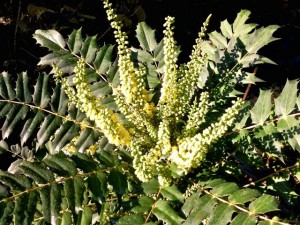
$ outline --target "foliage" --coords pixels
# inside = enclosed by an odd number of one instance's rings
[[[272,63],[272,61],[258,54],[258,49],[277,39],[272,36],[278,26],[263,27],[256,29],[257,25],[245,23],[251,13],[243,9],[231,25],[227,20],[221,22],[220,31],[209,32],[207,41],[206,32],[210,17],[205,21],[194,46],[189,63],[177,65],[179,50],[173,37],[174,19],[167,16],[163,40],[157,42],[154,31],[143,22],[139,24],[136,31],[141,48],[129,48],[126,34],[122,30],[122,25],[108,0],[103,2],[116,37],[117,47],[117,58],[112,44],[98,47],[96,36],[83,38],[81,29],[73,31],[66,40],[56,30],[36,30],[34,37],[40,45],[49,49],[51,53],[41,58],[39,65],[52,65],[56,85],[52,81],[49,74],[40,74],[32,88],[26,72],[19,74],[15,81],[10,74],[3,72],[0,77],[0,118],[3,122],[0,146],[0,152],[9,151],[20,157],[7,170],[0,172],[0,224],[162,224],[289,224],[299,220],[299,197],[293,187],[299,180],[299,163],[300,141],[299,126],[300,104],[296,80],[287,82],[281,93],[274,97],[270,90],[261,90],[255,104],[241,97],[244,84],[252,84],[262,81],[246,69],[261,63]],[[286,156],[287,148],[297,156],[291,163]],[[15,135],[20,135],[20,142],[11,144]]]

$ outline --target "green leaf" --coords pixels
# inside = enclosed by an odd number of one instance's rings
[[[245,72],[247,75],[247,77],[241,82],[244,84],[254,84],[258,82],[265,82],[265,81],[259,78],[253,73],[249,73]],[[245,57],[247,61],[247,57],[248,56],[244,57],[242,59],[240,62],[240,63],[244,63],[246,61],[242,61],[244,60]],[[252,60],[249,59],[250,63]],[[251,55],[247,55],[249,56]]]
[[[172,225],[177,225],[181,224],[184,220],[178,214],[167,202],[163,200],[158,200],[160,201],[157,201],[153,210],[153,214],[160,220],[162,220],[165,224]]]
[[[140,46],[145,50],[150,51],[154,51],[155,47],[156,49],[157,43],[155,37],[155,30],[153,30],[144,22],[142,22],[138,24],[136,31],[136,35],[140,43]]]
[[[122,195],[126,193],[127,187],[127,182],[126,175],[122,173],[117,169],[116,170],[115,168],[110,171],[108,179],[109,183],[113,186],[113,191],[117,193],[118,194]]]
[[[50,223],[51,221],[51,210],[48,209],[51,209],[51,202],[50,198],[51,198],[50,190],[50,186],[46,186],[41,189],[39,189],[39,192],[42,205],[42,211],[44,219],[47,223]]]
[[[42,123],[42,122],[45,118],[45,114],[42,111],[38,110],[33,110],[33,112],[37,112],[36,113],[33,118],[29,118],[25,123],[20,135],[21,140],[21,145],[25,145],[24,144],[31,136],[36,134],[37,129],[39,128]]]
[[[39,145],[41,145],[48,141],[51,136],[53,135],[60,125],[62,120],[60,118],[53,115],[48,115],[44,120],[37,134],[37,140]]]
[[[65,95],[64,89],[60,86],[62,85],[57,85],[54,90],[54,92],[51,98],[51,109],[55,112],[61,115],[65,115],[67,109],[68,103],[68,99],[66,93]]]
[[[258,98],[254,106],[250,111],[251,115],[251,120],[252,118],[253,123],[261,125],[266,121],[271,113],[272,105],[271,98],[272,94],[270,90],[260,90],[260,93]]]
[[[239,188],[237,184],[232,182],[227,182],[222,184],[221,184],[213,188],[213,190],[211,192],[217,196],[220,197],[228,196],[230,194],[238,190]]]
[[[76,167],[84,171],[85,173],[95,171],[97,170],[98,166],[97,162],[93,160],[94,159],[90,156],[89,155],[77,152],[71,156],[71,158],[74,162],[76,165]]]
[[[74,178],[74,182],[75,198],[75,207],[77,208],[81,208],[83,204],[84,197],[84,193],[86,190],[85,182],[83,178],[78,176],[75,176]]]
[[[15,203],[11,200],[9,201],[5,204],[4,209],[0,211],[0,224],[11,224],[12,220],[13,220],[12,215],[13,215],[14,207]],[[3,203],[0,203],[0,204],[4,205],[3,204]],[[1,208],[1,205],[0,206]]]
[[[209,219],[207,224],[210,225],[219,225],[228,224],[231,220],[232,215],[235,211],[234,207],[231,206],[227,204],[221,203],[214,209],[212,214]]]
[[[139,205],[135,206],[131,209],[132,212],[144,214],[144,213],[148,213],[151,209],[153,204],[154,204],[154,200],[151,198],[147,196],[143,196],[139,197],[138,201]]]
[[[249,206],[249,209],[251,212],[261,214],[273,211],[278,210],[278,202],[274,197],[270,195],[265,194],[263,195],[255,200],[256,201],[251,202]]]
[[[144,221],[145,219],[140,215],[127,215],[123,217],[117,222],[117,225],[144,225]]]
[[[164,198],[174,201],[178,201],[183,203],[184,202],[184,198],[183,194],[179,191],[177,187],[173,185],[174,186],[169,187],[165,187],[161,189],[161,194],[162,194]]]
[[[29,80],[26,72],[22,72],[24,73],[19,74],[17,79],[16,90],[16,95],[17,99],[21,101],[21,102],[28,103],[32,101],[32,97],[29,90]]]
[[[156,194],[158,191],[160,187],[159,183],[158,183],[157,179],[153,179],[155,178],[152,179],[148,182],[146,182],[142,183],[142,187],[145,194]]]
[[[63,211],[62,217],[62,221],[61,225],[71,225],[73,224],[72,217],[72,213],[69,211]]]
[[[44,74],[39,75],[35,87],[34,85],[33,103],[38,106],[42,108],[45,108],[50,100],[49,87],[50,87],[49,82],[49,75],[48,75],[44,73]]]
[[[298,92],[297,88],[298,82],[299,81],[295,80],[290,81],[288,79],[281,93],[275,100],[275,111],[276,115],[285,117],[292,112],[295,108],[296,101],[297,97],[297,92]]]
[[[222,49],[227,47],[227,40],[223,35],[218,32],[214,31],[209,34],[209,37],[210,39],[217,48]]]
[[[247,37],[247,41],[243,41],[245,42],[246,49],[248,52],[249,53],[257,53],[257,51],[266,45],[273,41],[277,40],[277,38],[275,38],[272,36],[275,31],[280,27],[275,25],[270,25],[270,26],[257,29],[252,34]]]
[[[184,225],[190,225],[199,224],[206,218],[210,215],[213,210],[213,209],[217,203],[217,201],[209,195],[205,195],[196,201],[192,201],[188,204],[191,204],[189,207],[186,202],[185,210],[187,208],[192,208],[190,215],[189,215],[184,223]]]
[[[64,158],[57,155],[52,155],[48,154],[44,157],[43,162],[45,163],[55,171],[58,175],[67,176],[74,176],[77,174],[77,170],[75,165],[72,161],[67,158]]]
[[[53,153],[57,153],[68,143],[73,139],[73,137],[77,136],[80,129],[79,126],[70,121],[65,121],[55,133],[55,137],[49,144],[51,147],[50,151]]]
[[[293,149],[298,149],[296,150],[300,151],[300,135],[298,131],[297,131],[299,127],[300,121],[293,117],[285,117],[287,118],[282,118],[278,120],[277,124],[277,128],[279,132],[282,132],[282,134],[284,137],[284,139],[286,139]]]
[[[254,189],[249,189],[249,188],[247,189],[241,189],[231,194],[228,199],[231,202],[235,204],[243,204],[247,202],[249,202],[253,200],[259,196],[260,196],[260,192]]]
[[[64,39],[60,33],[55,30],[36,30],[33,36],[36,40],[41,46],[46,47],[50,50],[54,51],[58,51],[65,48],[66,43]]]
[[[96,172],[98,173],[92,175],[88,177],[88,184],[90,190],[91,190],[94,199],[103,199],[106,197],[107,193],[107,185],[108,181],[107,176],[104,172],[98,171]]]
[[[26,219],[27,209],[28,195],[27,193],[20,196],[16,199],[15,206],[13,214],[14,214],[14,223],[17,224],[23,224],[25,217]]]
[[[83,212],[82,213],[80,225],[90,225],[92,221],[93,212],[91,208],[87,206],[83,208]]]
[[[74,54],[78,54],[81,48],[82,42],[82,32],[81,28],[77,30],[74,30],[70,35],[68,39],[68,46],[72,53]]]
[[[98,97],[102,97],[108,95],[112,93],[112,89],[106,82],[102,81],[98,82],[95,82],[95,83],[91,85],[91,89],[93,90],[94,95]]]
[[[51,215],[51,224],[56,225],[56,224],[60,224],[61,220],[60,214],[62,198],[61,193],[62,188],[60,184],[56,183],[53,183],[51,186],[50,198],[50,202],[51,208],[50,207]]]
[[[31,182],[27,177],[20,175],[11,174],[7,172],[0,170],[0,181],[11,189],[14,190],[21,191],[25,191],[23,190],[31,188]]]
[[[64,188],[64,193],[67,203],[69,211],[70,209],[74,214],[75,212],[75,188],[74,181],[71,179],[66,179],[63,186]]]
[[[232,34],[233,36],[232,27],[227,20],[227,19],[221,22],[221,24],[220,29],[223,35],[228,38],[231,38]]]
[[[242,213],[240,213],[235,217],[231,223],[231,225],[255,225],[256,223],[256,217],[253,215],[246,213],[240,212]]]
[[[81,55],[85,60],[85,62],[90,63],[92,63],[94,60],[96,55],[98,44],[97,46],[96,39],[98,37],[94,36],[91,36],[93,37],[88,36],[84,41],[82,44],[81,50],[80,51]]]
[[[15,98],[16,94],[12,85],[11,75],[6,72],[2,72],[0,78],[0,95],[5,99],[9,99],[11,100]]]
[[[196,204],[199,200],[200,194],[201,196],[201,191],[197,191],[197,192],[192,194],[191,196],[187,198],[183,206],[182,205],[182,210],[185,215],[187,216],[195,206]]]
[[[48,170],[35,163],[31,163],[26,161],[23,161],[19,168],[21,168],[24,173],[38,183],[43,184],[49,183],[53,181],[54,179],[54,177],[51,171]]]
[[[101,47],[97,53],[96,57],[93,63],[97,72],[97,73],[104,74],[108,71],[109,67],[112,63],[111,61],[112,57],[112,54],[114,46],[112,45],[103,45],[105,46]]]
[[[233,27],[233,32],[236,34],[242,33],[241,32],[245,27],[245,23],[248,19],[251,13],[249,10],[241,10],[237,15],[236,19],[234,20]]]
[[[4,139],[8,137],[13,131],[15,127],[20,120],[24,120],[29,110],[29,106],[14,105],[13,106],[7,115],[4,123],[1,129],[2,129],[2,138]]]

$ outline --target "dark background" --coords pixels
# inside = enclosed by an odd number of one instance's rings
[[[150,26],[158,31],[157,34],[160,38],[165,16],[170,15],[176,17],[176,27],[175,36],[182,50],[180,59],[184,61],[189,55],[191,47],[204,20],[209,14],[213,15],[208,31],[219,30],[220,21],[226,19],[231,23],[241,9],[249,9],[252,13],[249,21],[264,26],[275,24],[282,26],[274,35],[282,39],[275,42],[264,48],[261,54],[270,58],[278,64],[278,66],[265,65],[259,67],[258,76],[273,83],[284,83],[287,77],[291,79],[299,78],[300,64],[300,0],[294,0],[183,0],[114,0],[113,2],[117,8],[119,13],[132,23],[126,27],[134,37],[135,24],[144,17],[146,21]],[[72,30],[82,26],[85,34],[92,35],[98,34],[99,44],[108,43],[114,43],[111,32],[100,0],[28,0],[15,1],[11,0],[1,0],[0,11],[0,17],[8,18],[11,22],[6,25],[0,23],[0,71],[6,70],[12,73],[26,70],[32,73],[38,72],[42,69],[35,66],[39,58],[45,54],[45,50],[39,48],[32,39],[32,35],[36,29],[56,29],[67,36]],[[142,10],[144,15],[142,17],[137,15],[138,7]]]
[[[157,37],[161,39],[164,19],[168,15],[176,17],[176,24],[175,37],[181,47],[180,61],[184,62],[187,59],[202,24],[209,14],[213,14],[208,31],[219,30],[220,22],[225,19],[232,23],[238,12],[242,9],[247,9],[252,12],[249,21],[264,26],[273,24],[280,25],[280,29],[275,34],[280,40],[272,43],[263,49],[260,53],[274,61],[279,65],[260,65],[257,72],[257,76],[267,81],[262,87],[274,85],[282,88],[287,78],[295,79],[300,77],[300,0],[183,0],[113,0],[114,4],[127,25],[126,29],[130,36],[132,43],[136,43],[134,30],[137,22],[144,20],[153,28],[157,30]],[[36,29],[56,29],[66,37],[74,29],[83,28],[83,32],[88,35],[98,35],[99,44],[108,43],[115,43],[100,0],[0,0],[0,72],[7,71],[13,75],[23,71],[28,71],[29,76],[33,77],[43,71],[49,71],[49,68],[42,68],[37,65],[39,58],[47,53],[46,49],[40,48],[32,37],[32,35]],[[10,165],[10,161],[5,158],[9,153],[1,155],[0,168],[5,169]]]

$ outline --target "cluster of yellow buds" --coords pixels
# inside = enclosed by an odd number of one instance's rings
[[[144,81],[146,73],[145,68],[141,67],[136,68],[133,63],[131,59],[131,51],[128,46],[128,38],[126,34],[122,29],[122,23],[118,20],[117,15],[108,0],[103,0],[104,6],[106,9],[107,16],[111,23],[111,26],[114,30],[114,35],[117,43],[118,53],[118,64],[120,75],[120,86],[119,90],[115,90],[114,94],[116,95],[116,102],[119,107],[120,111],[124,114],[129,121],[134,124],[136,128],[141,130],[145,129],[149,132],[151,137],[155,139],[156,137],[156,129],[151,123],[156,108],[153,103],[151,103],[152,96],[150,92],[146,90]]]
[[[115,146],[126,145],[130,145],[131,140],[131,136],[128,130],[124,126],[119,119],[117,114],[103,106],[98,98],[94,95],[92,90],[90,84],[87,83],[86,79],[85,62],[82,58],[77,61],[77,65],[74,70],[75,76],[73,79],[73,83],[75,84],[76,90],[72,87],[71,87],[66,78],[63,78],[61,73],[56,68],[55,73],[56,78],[60,81],[68,96],[70,101],[75,104],[75,106],[87,115],[90,120],[95,121],[95,125],[99,128],[108,139],[110,143],[117,145]]]

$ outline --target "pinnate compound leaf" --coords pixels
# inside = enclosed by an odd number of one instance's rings
[[[254,106],[250,111],[251,115],[251,120],[252,118],[253,123],[263,125],[263,124],[267,119],[271,113],[272,106],[271,97],[272,94],[270,90],[260,90],[260,93],[258,98]]]
[[[274,197],[270,195],[265,194],[263,195],[252,202],[251,202],[249,206],[249,210],[254,213],[262,214],[273,211],[278,210],[278,202]]]
[[[41,46],[46,47],[50,50],[54,51],[58,51],[64,49],[66,44],[66,43],[63,37],[60,33],[55,30],[36,30],[33,36],[36,40]]]
[[[155,37],[155,30],[151,29],[145,22],[142,22],[138,24],[136,31],[137,37],[140,43],[140,46],[145,50],[150,51],[154,51],[157,45],[157,43]]]
[[[295,106],[297,98],[297,93],[298,89],[297,88],[298,82],[299,81],[295,80],[290,81],[288,79],[281,93],[275,100],[275,111],[276,115],[285,117],[292,112],[295,108]]]
[[[153,210],[153,214],[160,220],[162,220],[165,224],[172,225],[177,225],[181,224],[184,220],[184,219],[180,217],[176,211],[165,201],[164,200],[160,200],[156,202],[155,207]]]

